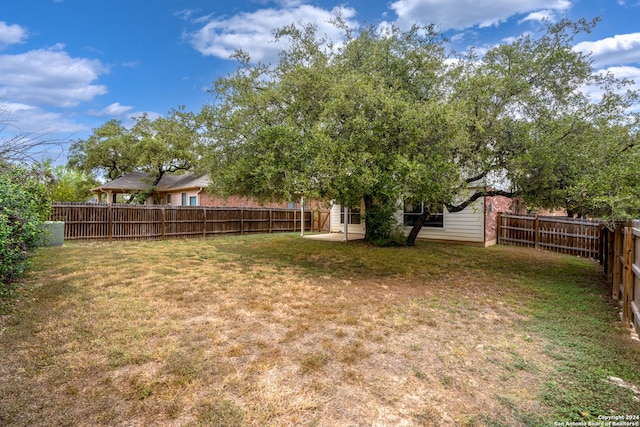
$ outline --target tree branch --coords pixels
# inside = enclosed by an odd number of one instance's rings
[[[466,179],[465,180],[466,183],[472,183],[486,177],[488,173],[488,171],[484,171],[477,175]]]
[[[478,199],[482,197],[501,196],[511,198],[515,197],[517,195],[514,193],[501,190],[490,190],[488,191],[479,191],[475,193],[464,202],[458,205],[449,204],[445,204],[447,210],[451,213],[460,212],[466,208]]]

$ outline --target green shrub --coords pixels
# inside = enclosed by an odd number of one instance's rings
[[[369,235],[367,236],[369,242],[377,246],[381,246],[385,247],[392,246],[406,246],[406,237],[396,219],[395,214],[397,210],[397,206],[392,203],[379,203],[374,205],[365,212],[365,218]]]
[[[32,249],[38,244],[42,232],[41,224],[46,220],[50,205],[46,187],[36,167],[19,166],[7,164],[0,162],[0,296],[7,293],[12,282],[24,272],[28,265],[28,251]]]

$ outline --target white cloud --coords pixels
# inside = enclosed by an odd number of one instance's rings
[[[613,66],[615,67],[610,67],[604,70],[600,70],[601,73],[605,73],[608,72],[612,74],[616,77],[622,79],[626,79],[632,82],[631,84],[620,89],[618,93],[623,93],[627,91],[627,90],[631,90],[640,92],[640,67],[624,66]],[[631,108],[632,112],[633,111],[640,113],[640,104],[638,104]]]
[[[616,78],[625,79],[634,82],[615,91],[620,94],[624,94],[628,90],[640,91],[640,67],[624,66],[616,66],[603,69],[597,71],[597,74],[604,75],[611,72]],[[588,95],[593,102],[601,102],[604,93],[603,90],[595,86],[587,86],[582,88],[583,92]],[[640,113],[640,105],[635,105],[629,110],[631,111]]]
[[[398,17],[396,24],[402,27],[407,27],[417,23],[428,24],[432,23],[438,25],[442,30],[455,29],[464,29],[475,26],[486,27],[496,25],[515,15],[524,14],[530,15],[535,12],[550,11],[564,11],[571,6],[570,0],[398,0],[390,4],[390,8],[394,10]]]
[[[74,114],[66,110],[107,92],[106,86],[95,83],[100,75],[109,71],[99,61],[83,58],[74,58],[64,51],[64,45],[57,45],[47,49],[34,50],[19,54],[7,55],[0,55],[0,110],[7,115],[11,129],[5,129],[6,134],[38,134],[41,138],[61,140],[89,130],[86,126],[75,121]],[[112,104],[111,109],[116,109],[120,104]]]
[[[280,7],[284,9],[296,7],[303,4],[305,2],[302,0],[275,0],[275,3],[279,5]],[[264,3],[267,4],[266,0]]]
[[[141,62],[139,61],[128,61],[122,63],[122,66],[126,68],[137,68],[139,67]]]
[[[309,5],[301,4],[296,0],[280,2],[288,7],[277,9],[273,8],[261,9],[254,12],[238,14],[230,17],[220,18],[209,18],[206,24],[198,31],[189,35],[191,42],[195,49],[205,55],[228,59],[237,48],[248,51],[253,61],[271,62],[275,60],[282,45],[274,43],[273,30],[290,24],[311,23],[317,25],[319,34],[328,36],[330,40],[339,41],[341,37],[341,32],[328,22],[339,13],[351,26],[356,26],[355,22],[350,21],[356,14],[355,10],[351,8],[337,7],[332,10],[328,10]]]
[[[618,65],[634,63],[640,63],[640,32],[636,33],[618,35],[593,42],[580,42],[573,48],[579,52],[590,53],[594,61],[594,67],[601,67],[611,65]]]
[[[528,15],[524,18],[517,22],[521,23],[529,21],[535,21],[539,22],[547,20],[548,21],[555,21],[555,15],[553,11],[549,10],[540,10],[542,11],[533,12]]]
[[[182,10],[174,12],[174,16],[187,21],[191,19],[193,15],[197,13],[199,9],[191,9],[187,8]]]
[[[607,71],[613,74],[617,77],[632,80],[636,81],[636,87],[640,88],[640,67],[624,66],[613,66],[615,67],[610,67],[602,71]]]
[[[0,98],[12,102],[18,102],[40,106],[44,105],[60,107],[72,107],[77,105],[81,102],[91,100],[96,96],[105,94],[107,90],[104,85],[94,84],[100,74],[108,72],[108,69],[96,60],[71,57],[63,50],[64,46],[58,45],[53,48],[34,50],[22,54],[10,55],[0,55]]]
[[[86,130],[84,126],[69,120],[64,114],[49,111],[45,111],[40,108],[27,104],[7,102],[0,105],[1,112],[6,116],[6,120],[10,126],[7,130],[10,134],[25,134],[36,133],[40,135],[55,134],[65,134],[69,135]]]
[[[460,42],[464,40],[466,36],[467,35],[463,32],[459,33],[458,33],[450,37],[450,40],[454,43]]]
[[[5,21],[0,21],[0,48],[9,45],[21,43],[27,38],[28,34],[26,29],[16,24],[8,25]]]
[[[378,26],[377,29],[378,33],[382,35],[388,35],[392,34],[393,28],[393,24],[390,24],[392,23],[386,21],[382,21]]]
[[[91,110],[87,114],[95,116],[100,116],[117,117],[127,113],[134,108],[131,106],[126,106],[122,105],[118,102],[111,104],[99,111]]]
[[[153,121],[161,117],[165,117],[165,115],[152,111],[139,111],[128,113],[126,118],[123,122],[123,125],[127,128],[132,128],[136,123],[136,119],[143,117],[146,113],[147,118],[151,121]]]
[[[519,36],[512,36],[503,38],[502,41],[503,43],[510,44],[515,42],[522,38],[529,36],[530,34],[529,32],[525,32]]]
[[[149,120],[153,121],[161,117],[165,117],[165,115],[152,111],[145,111],[143,112],[139,112],[131,113],[129,114],[129,118],[134,118],[141,117],[146,114],[149,119]]]

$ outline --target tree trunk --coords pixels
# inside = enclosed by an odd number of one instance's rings
[[[162,178],[165,172],[162,168],[158,168],[158,173],[157,173],[151,186],[155,188],[158,184],[159,182]]]
[[[361,215],[361,219],[362,218],[366,218],[367,212],[370,212],[373,207],[373,196],[371,195],[366,195],[364,196],[364,200],[365,210],[364,215]],[[371,239],[372,234],[373,236],[373,231],[368,221],[365,220],[365,241],[369,242]]]
[[[501,196],[511,198],[515,197],[515,194],[511,192],[499,190],[490,190],[488,191],[476,191],[473,195],[463,202],[457,205],[445,204],[446,210],[450,213],[460,212],[469,206],[478,199],[482,197],[493,196]],[[408,246],[414,246],[417,237],[426,220],[430,215],[429,211],[425,209],[416,222],[408,236],[406,242]]]
[[[429,217],[430,213],[425,209],[421,215],[418,218],[416,222],[410,232],[407,238],[406,242],[407,246],[415,246],[415,241],[427,218]]]

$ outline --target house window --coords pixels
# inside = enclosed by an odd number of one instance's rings
[[[425,208],[424,203],[414,203],[410,201],[405,201],[404,206],[404,225],[412,228],[424,211]],[[444,213],[442,207],[438,212],[433,212],[426,220],[423,227],[427,227],[442,228],[444,225]]]
[[[189,206],[197,206],[197,197],[195,196],[191,196],[189,199]]]
[[[351,224],[361,224],[361,213],[360,208],[349,208],[349,219],[348,223]],[[344,224],[345,222],[345,210],[344,206],[341,206],[340,215],[340,223]]]
[[[187,204],[187,194],[188,193],[185,192],[181,193],[181,204],[182,206],[186,206]]]
[[[166,203],[167,205],[171,205],[171,194],[167,194],[166,197]]]

